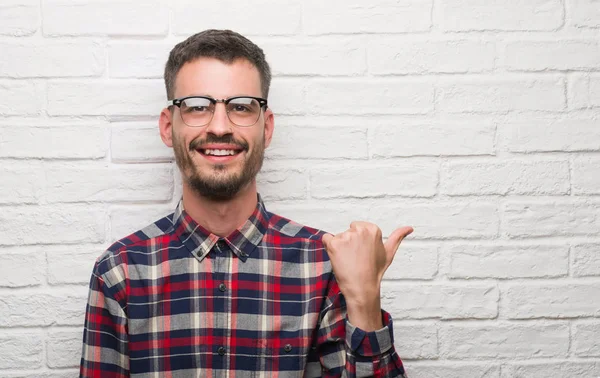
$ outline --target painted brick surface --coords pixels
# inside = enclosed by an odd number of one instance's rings
[[[230,28],[248,36],[264,49],[274,74],[268,102],[275,115],[275,133],[257,182],[268,210],[332,233],[342,232],[355,220],[375,222],[386,237],[398,226],[412,225],[416,231],[405,240],[384,277],[381,302],[394,317],[395,344],[411,378],[528,378],[547,377],[594,378],[600,376],[600,121],[600,3],[596,0],[333,0],[263,0],[247,3],[231,0],[216,2],[150,0],[3,0],[0,9],[0,378],[76,378],[87,290],[93,263],[109,244],[171,212],[182,195],[179,174],[171,150],[161,141],[156,121],[166,99],[162,73],[170,49],[186,37],[207,28]]]

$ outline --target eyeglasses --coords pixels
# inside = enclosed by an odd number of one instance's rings
[[[237,96],[224,99],[216,99],[205,96],[190,96],[167,101],[167,107],[176,106],[180,108],[180,114],[183,122],[187,125],[193,127],[200,127],[208,125],[212,120],[216,108],[216,104],[222,102],[225,106],[227,115],[230,121],[237,126],[246,127],[254,125],[258,120],[262,109],[267,106],[267,100],[259,97],[243,96]]]

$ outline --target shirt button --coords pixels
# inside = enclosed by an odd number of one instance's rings
[[[242,252],[241,251],[240,256],[246,258],[244,257],[248,257],[248,254],[244,252]]]
[[[223,249],[227,247],[227,245],[225,241],[221,240],[220,239],[217,243],[218,247],[221,249]]]
[[[287,353],[291,352],[292,348],[293,347],[289,344],[286,344],[284,347],[284,351]]]
[[[219,347],[218,349],[218,353],[221,357],[222,356],[224,355],[226,351],[224,347]]]
[[[219,290],[222,292],[225,292],[226,290],[226,285],[223,283],[222,282],[219,286]]]

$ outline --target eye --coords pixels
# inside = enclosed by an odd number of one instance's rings
[[[189,113],[190,112],[204,112],[209,110],[208,107],[204,106],[195,106],[188,108]]]
[[[248,107],[248,106],[240,104],[232,104],[232,110],[236,112],[248,112],[252,110]]]
[[[182,102],[181,108],[183,112],[188,113],[201,113],[208,112],[212,111],[211,102],[204,98],[188,98]]]

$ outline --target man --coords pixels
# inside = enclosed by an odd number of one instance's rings
[[[239,34],[229,31],[206,30],[173,47],[165,69],[165,83],[169,100],[159,119],[161,139],[172,148],[183,179],[183,196],[174,213],[115,243],[97,260],[92,275],[86,316],[80,377],[178,377],[233,376],[264,377],[371,376],[388,377],[405,375],[403,365],[394,348],[391,317],[380,308],[380,281],[402,239],[413,230],[409,227],[398,228],[383,245],[378,226],[364,222],[353,222],[348,231],[334,236],[299,224],[267,211],[257,190],[255,178],[262,165],[265,148],[270,144],[274,129],[274,116],[267,103],[271,72],[261,49]]]

